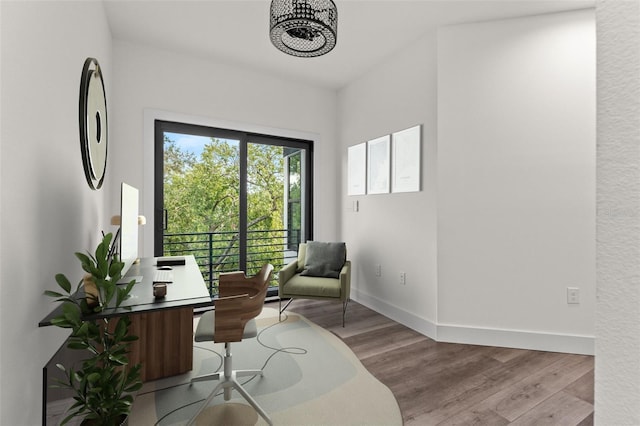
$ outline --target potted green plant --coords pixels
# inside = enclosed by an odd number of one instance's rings
[[[45,295],[56,298],[58,302],[62,302],[61,313],[52,319],[52,325],[72,330],[66,346],[71,349],[86,351],[88,356],[79,367],[57,365],[66,378],[58,380],[57,386],[73,390],[75,403],[68,410],[68,416],[63,419],[62,425],[76,417],[83,417],[82,425],[94,425],[109,426],[120,425],[127,421],[134,398],[133,393],[141,388],[140,371],[141,364],[130,366],[128,357],[130,344],[139,338],[130,333],[131,320],[127,314],[113,317],[101,318],[91,317],[107,308],[119,308],[124,300],[128,298],[135,281],[134,279],[125,286],[117,286],[124,264],[115,256],[110,256],[109,250],[112,238],[112,233],[105,235],[93,254],[75,253],[86,273],[74,291],[66,275],[57,274],[55,280],[64,293],[53,291],[45,291]]]

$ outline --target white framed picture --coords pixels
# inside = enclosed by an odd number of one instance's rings
[[[389,193],[390,187],[390,134],[382,137],[368,141],[367,146],[367,194],[378,194]]]
[[[401,192],[413,192],[420,191],[421,163],[421,132],[423,126],[419,125],[392,134],[392,192],[396,193]]]
[[[366,143],[363,143],[349,147],[348,150],[348,195],[362,195],[366,194],[366,160],[367,154]]]

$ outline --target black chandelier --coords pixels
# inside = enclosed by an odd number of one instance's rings
[[[270,11],[270,37],[273,44],[280,50],[288,54],[299,57],[314,57],[326,54],[335,47],[337,39],[337,9],[335,3],[331,0],[272,0]]]

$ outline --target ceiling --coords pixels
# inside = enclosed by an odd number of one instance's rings
[[[114,39],[128,41],[203,57],[218,62],[237,65],[323,87],[338,89],[364,74],[406,45],[441,26],[594,7],[594,0],[499,0],[495,1],[475,0],[334,0],[338,9],[338,34],[336,47],[326,55],[314,58],[297,58],[282,53],[271,44],[269,37],[269,14],[270,0],[175,0],[171,1],[149,0],[105,0],[105,10]]]

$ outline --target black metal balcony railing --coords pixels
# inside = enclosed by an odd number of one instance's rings
[[[199,266],[204,279],[208,286],[210,294],[214,296],[218,294],[218,279],[219,273],[241,270],[240,265],[239,232],[234,231],[224,232],[186,233],[164,234],[163,248],[165,256],[193,255]],[[300,240],[300,230],[248,230],[247,235],[246,262],[246,274],[250,276],[258,272],[265,263],[271,263],[276,271],[297,257],[297,251]],[[273,273],[271,286],[277,287],[277,273]]]

